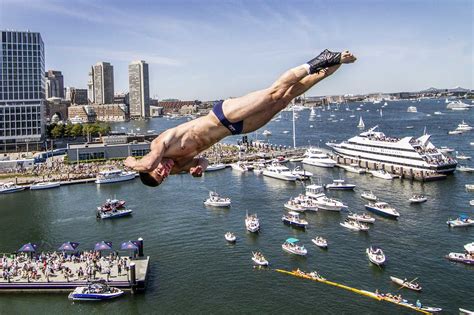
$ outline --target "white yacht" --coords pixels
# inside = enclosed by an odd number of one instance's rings
[[[329,190],[353,190],[356,186],[355,184],[351,184],[345,183],[345,180],[341,179],[336,179],[332,181],[334,182],[333,183],[327,184],[324,187]]]
[[[384,265],[386,261],[386,257],[384,253],[381,248],[374,246],[370,246],[370,247],[366,249],[366,252],[370,261],[371,262],[379,266],[380,266]]]
[[[4,183],[0,184],[0,194],[12,193],[24,190],[25,188],[26,187],[16,185],[12,182],[7,182],[9,183]]]
[[[455,129],[463,132],[467,131],[471,131],[474,127],[470,126],[463,120],[460,124],[457,125],[459,126]]]
[[[343,208],[347,208],[348,207],[338,200],[328,198],[324,193],[324,189],[322,186],[313,184],[306,186],[306,196],[312,198],[314,203],[318,208],[318,209],[334,211],[339,211]]]
[[[349,165],[339,164],[337,164],[337,166],[349,172],[355,173],[358,174],[365,174],[366,172],[366,170],[360,167],[359,166],[357,163],[353,163]]]
[[[119,182],[131,180],[135,178],[137,174],[136,172],[130,171],[125,171],[117,169],[113,169],[115,170],[103,171],[99,172],[96,179],[95,183],[98,184],[106,184]]]
[[[265,168],[263,171],[263,175],[266,176],[270,177],[287,181],[291,181],[295,182],[298,177],[291,172],[287,167],[282,165],[278,163],[273,163]]]
[[[361,197],[367,200],[372,201],[377,201],[378,199],[376,195],[371,191],[363,191],[365,192],[361,193]]]
[[[449,103],[446,108],[448,109],[455,110],[468,110],[470,107],[470,105],[466,104],[459,100],[460,101],[454,101]]]
[[[414,172],[419,171],[428,171],[445,174],[455,172],[457,161],[452,158],[445,155],[436,147],[430,141],[430,135],[426,134],[418,138],[408,137],[401,138],[388,137],[383,133],[375,130],[379,127],[375,126],[367,131],[340,143],[327,143],[338,155],[347,158],[358,159],[362,164],[366,162],[370,163],[385,164],[385,169],[392,167],[402,169],[412,169]]]
[[[221,170],[226,168],[226,165],[221,163],[214,163],[216,164],[211,164],[206,168],[205,172],[209,172]]]
[[[239,161],[239,162],[234,163],[230,164],[231,168],[234,170],[240,171],[241,172],[245,172],[249,171],[249,170],[248,166],[244,163]]]
[[[246,229],[250,232],[255,233],[259,231],[260,227],[259,220],[257,216],[257,214],[250,215],[249,216],[247,212],[245,220]]]
[[[322,152],[320,149],[310,147],[310,148],[307,149],[305,153],[305,157],[302,161],[303,164],[307,164],[309,165],[330,168],[334,167],[336,165],[336,161],[335,161],[330,158],[329,158],[327,154]]]
[[[30,186],[30,190],[42,190],[47,189],[56,188],[60,187],[60,182],[39,182],[41,183],[36,183]]]
[[[407,112],[412,113],[417,113],[417,108],[415,106],[411,106],[407,108]]]
[[[372,170],[368,172],[370,173],[375,177],[388,180],[391,180],[395,177],[393,175],[383,170]]]
[[[230,207],[231,203],[231,198],[221,197],[217,192],[211,191],[209,193],[209,198],[204,201],[204,204],[207,206],[218,207]]]

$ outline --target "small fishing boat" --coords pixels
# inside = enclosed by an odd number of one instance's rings
[[[216,164],[211,164],[207,167],[205,171],[208,172],[216,171],[221,170],[226,168],[226,165],[221,163],[214,163]]]
[[[391,218],[397,219],[400,215],[396,210],[387,203],[385,202],[378,202],[374,203],[370,203],[366,205],[365,204],[366,209],[379,215]]]
[[[272,134],[272,132],[268,130],[264,130],[262,133],[263,136],[271,136]]]
[[[463,131],[455,129],[456,130],[448,131],[449,136],[450,135],[462,134],[463,132]]]
[[[282,221],[286,224],[305,229],[308,224],[309,223],[305,220],[300,218],[299,213],[294,211],[289,211],[288,214],[286,214],[282,216]]]
[[[247,212],[245,220],[246,229],[250,232],[255,233],[259,231],[260,227],[259,220],[257,216],[257,214],[250,215],[249,216]]]
[[[293,211],[297,211],[302,212],[306,210],[306,209],[302,204],[297,202],[293,200],[290,200],[284,204],[284,207],[289,210]]]
[[[369,230],[369,226],[365,224],[359,222],[355,220],[350,219],[346,219],[345,221],[340,223],[340,225],[349,229],[357,231],[367,231]]]
[[[470,243],[469,243],[465,245],[464,246],[464,247],[466,251],[467,252],[471,254],[474,254],[474,242]]]
[[[372,201],[377,201],[378,199],[376,195],[371,191],[363,191],[365,192],[361,193],[361,197],[367,200]]]
[[[110,287],[103,280],[98,282],[94,282],[82,287],[76,287],[74,291],[69,294],[68,297],[70,300],[79,301],[90,301],[107,300],[111,299],[116,298],[124,294],[124,292],[118,288]]]
[[[30,186],[30,190],[40,190],[56,188],[60,187],[60,182],[39,182],[41,183],[36,183]]]
[[[423,195],[418,195],[416,194],[414,195],[409,199],[410,203],[422,203],[427,201],[427,197]]]
[[[366,213],[359,214],[350,212],[348,216],[348,218],[359,222],[368,223],[372,223],[372,225],[375,221],[375,218]]]
[[[261,266],[268,266],[269,264],[269,263],[266,259],[261,252],[252,252],[252,260],[256,265]]]
[[[333,180],[333,183],[327,184],[324,187],[329,190],[352,190],[357,186],[353,184],[349,184],[345,183],[345,180],[341,179],[337,179]]]
[[[459,217],[453,220],[448,220],[447,223],[450,227],[465,227],[469,226],[474,225],[474,219],[472,219],[466,215],[460,215]]]
[[[12,193],[21,191],[25,189],[25,187],[16,185],[12,182],[10,182],[6,183],[0,184],[0,194]]]
[[[327,240],[325,238],[318,236],[316,238],[312,239],[312,242],[317,246],[324,249],[327,249],[328,245]]]
[[[450,252],[446,257],[448,260],[462,263],[470,265],[474,265],[474,254],[462,253],[458,253]]]
[[[384,265],[386,261],[386,257],[384,253],[381,248],[374,246],[370,246],[370,247],[366,249],[366,252],[370,261],[371,262],[379,266],[380,266]]]
[[[293,254],[297,255],[304,256],[307,254],[307,249],[302,245],[296,244],[300,241],[299,240],[295,238],[288,238],[282,245],[282,249],[287,252]]]
[[[284,206],[290,210],[295,211],[318,211],[318,206],[314,199],[309,197],[302,194],[300,194],[300,195],[290,200],[286,205]],[[292,209],[290,209],[291,205],[295,206],[296,204],[296,210]],[[287,206],[288,203],[288,208]]]
[[[207,206],[218,207],[230,207],[231,203],[231,198],[221,197],[217,192],[211,191],[209,193],[209,198],[204,201],[204,204]]]
[[[383,170],[372,170],[370,171],[369,171],[373,176],[379,178],[387,180],[391,180],[395,177],[393,175]]]
[[[231,232],[226,232],[224,236],[227,241],[231,243],[237,242],[236,241],[236,236]]]
[[[409,281],[406,279],[403,280],[399,278],[392,276],[390,276],[391,281],[401,286],[402,287],[410,289],[416,291],[421,291],[422,289],[421,285],[418,283],[414,282],[414,280],[410,281]]]

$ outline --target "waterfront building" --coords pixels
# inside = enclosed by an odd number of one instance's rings
[[[86,123],[99,121],[108,122],[120,121],[124,121],[128,120],[128,116],[127,111],[125,104],[91,104],[87,105],[80,105],[70,106],[68,109],[68,116],[72,123]]]
[[[66,87],[65,92],[65,99],[71,103],[71,104],[80,105],[87,105],[88,103],[88,90],[86,89],[78,89],[74,87]]]
[[[111,144],[111,140],[109,140],[109,144],[101,143],[75,144],[68,144],[67,151],[68,162],[87,161],[87,160],[108,159],[125,158],[128,156],[142,157],[150,151],[150,142],[131,142],[125,143],[121,141]]]
[[[48,70],[45,74],[45,81],[46,86],[45,91],[46,95],[46,99],[52,98],[53,97],[64,98],[64,80],[61,71],[52,70]]]
[[[98,104],[109,104],[113,103],[114,99],[114,80],[113,67],[110,63],[106,62],[100,62],[95,65],[91,67],[89,74],[88,89],[88,97],[91,103]]]
[[[43,133],[43,116],[45,96],[45,67],[44,44],[39,32],[28,32],[2,30],[1,35],[0,55],[1,61],[0,68],[0,151],[16,150],[29,145],[39,147]]]
[[[150,116],[150,109],[149,86],[149,76],[148,65],[144,60],[132,62],[129,66],[129,102],[130,116],[133,118],[146,118]]]

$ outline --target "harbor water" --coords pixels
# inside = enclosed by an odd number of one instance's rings
[[[465,192],[464,184],[474,183],[474,174],[457,172],[445,180],[427,183],[405,180],[389,181],[345,172],[337,168],[327,169],[304,166],[324,183],[340,178],[357,185],[355,191],[326,192],[329,196],[342,200],[353,212],[363,212],[365,203],[359,193],[371,189],[380,199],[393,205],[401,215],[398,221],[376,216],[376,222],[367,233],[351,231],[339,226],[348,213],[323,211],[302,215],[310,223],[306,231],[294,229],[282,223],[281,216],[286,212],[283,205],[286,201],[304,191],[304,186],[248,173],[242,174],[228,168],[196,178],[186,175],[170,176],[160,188],[148,188],[137,180],[109,185],[83,184],[42,191],[27,191],[0,196],[0,210],[2,226],[0,233],[0,251],[13,252],[26,242],[38,243],[41,250],[53,250],[66,241],[80,241],[80,249],[89,250],[98,240],[112,241],[116,249],[122,241],[144,238],[145,254],[151,257],[147,290],[144,294],[128,295],[116,300],[104,303],[73,303],[67,299],[67,294],[0,294],[0,313],[101,313],[106,312],[122,314],[181,313],[278,313],[352,314],[411,313],[409,310],[334,287],[277,273],[274,268],[287,269],[316,270],[327,279],[361,289],[399,294],[413,303],[418,299],[425,305],[441,307],[448,313],[457,313],[459,307],[474,310],[474,267],[447,261],[444,256],[450,252],[462,252],[464,244],[474,242],[474,227],[449,229],[445,221],[462,213],[473,215],[474,207],[469,207],[469,200],[474,199],[474,193]],[[300,112],[296,124],[296,142],[298,146],[321,145],[330,140],[341,141],[358,134],[357,124],[361,115],[367,127],[379,125],[380,131],[391,137],[421,136],[425,128],[435,146],[448,146],[469,156],[474,156],[474,132],[457,135],[447,135],[463,120],[474,126],[474,111],[458,112],[446,110],[444,100],[423,100],[415,103],[410,101],[388,102],[381,117],[379,110],[382,104],[366,104],[357,112],[358,103],[318,112],[322,116],[309,121],[309,111]],[[115,197],[124,199],[134,212],[132,217],[100,221],[95,218],[95,209],[107,198]],[[281,119],[273,121],[263,128],[272,131],[269,142],[280,145],[293,145],[291,112],[283,112]],[[116,130],[160,131],[184,121],[160,118],[113,125]],[[233,200],[230,209],[204,207],[203,202],[211,189]],[[297,237],[308,250],[307,257],[297,257],[282,251],[281,244],[289,237]],[[386,268],[379,268],[368,261],[365,251],[371,244],[381,247],[387,256]],[[422,293],[409,291],[391,283],[390,276],[417,280],[423,287]],[[246,211],[259,214],[261,231],[258,235],[246,232],[244,221]],[[261,251],[270,262],[270,268],[260,270],[252,267],[252,251]],[[329,250],[320,250],[310,240],[319,235],[328,239]],[[407,200],[414,194],[425,194],[428,202],[411,206]],[[228,230],[235,233],[238,241],[232,245],[225,242],[224,235]],[[416,106],[419,113],[406,113],[407,106]],[[224,142],[235,142],[240,137],[231,137]],[[444,115],[434,115],[434,111],[441,111]],[[289,163],[290,168],[299,164]]]

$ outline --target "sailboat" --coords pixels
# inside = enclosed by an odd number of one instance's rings
[[[381,107],[380,110],[380,117],[383,117],[383,112]]]
[[[365,127],[364,121],[363,120],[361,116],[360,117],[359,123],[357,127],[361,129],[364,129]]]
[[[315,107],[311,107],[311,111],[309,117],[309,121],[314,121],[316,116],[316,112],[314,108]]]

